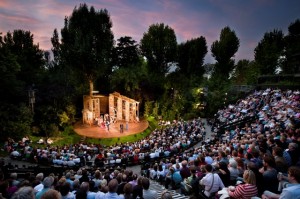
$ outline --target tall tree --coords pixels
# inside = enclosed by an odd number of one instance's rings
[[[126,36],[118,39],[117,45],[113,51],[113,62],[112,60],[113,68],[113,72],[111,76],[112,88],[126,95],[131,97],[135,97],[140,96],[139,92],[140,88],[140,84],[145,77],[146,73],[146,68],[140,55],[138,47],[135,40],[130,37]]]
[[[3,38],[4,42],[3,46],[9,50],[10,52],[16,56],[16,60],[21,67],[19,72],[17,76],[18,79],[24,82],[26,86],[30,86],[33,84],[38,84],[41,80],[42,75],[45,70],[45,66],[44,51],[40,50],[38,45],[34,44],[33,39],[33,34],[30,33],[30,31],[18,30],[14,30],[13,33],[8,32]]]
[[[4,37],[0,37],[0,111],[0,140],[4,140],[8,137],[20,138],[20,137],[30,133],[30,129],[33,119],[32,115],[28,106],[28,101],[26,85],[26,80],[37,76],[36,72],[42,67],[39,65],[33,65],[32,71],[28,71],[28,67],[30,63],[33,64],[38,63],[38,61],[43,61],[38,59],[39,56],[35,55],[34,52],[41,52],[31,49],[34,45],[28,41],[21,45],[16,45],[16,43],[23,43],[19,37],[13,37],[14,34],[8,33]],[[21,77],[22,72],[28,74],[29,77]],[[38,60],[30,60],[35,57]],[[29,55],[27,60],[25,55]],[[38,66],[38,69],[34,68]]]
[[[140,47],[142,53],[147,59],[149,65],[150,71],[159,75],[163,76],[168,72],[170,67],[170,63],[175,61],[177,54],[177,45],[176,36],[174,30],[170,27],[162,23],[160,24],[154,24],[149,27],[148,32],[144,33],[142,40],[141,38]]]
[[[113,50],[113,59],[112,63],[114,68],[127,68],[139,62],[140,55],[138,47],[135,40],[128,36],[124,36],[126,37],[121,37],[116,41],[118,41],[117,45]]]
[[[189,77],[193,74],[201,77],[204,73],[204,69],[203,65],[204,61],[204,58],[207,52],[207,47],[205,38],[201,36],[201,37],[187,41],[186,43],[183,43],[178,46],[178,66],[180,71],[188,77]]]
[[[84,75],[84,78],[89,82],[90,88],[90,94],[92,93],[94,81],[105,76],[110,71],[109,65],[114,36],[111,30],[112,24],[110,17],[106,9],[98,11],[95,11],[93,6],[89,8],[86,4],[80,4],[79,8],[75,8],[71,16],[65,19],[65,23],[64,27],[61,31],[62,38],[61,49],[61,55],[64,62],[75,70],[79,74]]]
[[[214,72],[217,73],[222,74],[224,79],[228,78],[230,73],[234,67],[234,61],[232,58],[238,50],[239,46],[240,46],[240,42],[234,31],[232,30],[227,26],[221,30],[220,39],[214,42],[213,43],[211,47],[212,56],[216,59],[217,63],[215,64],[215,68]]]
[[[148,77],[144,82],[142,86],[146,97],[147,95],[148,100],[156,100],[161,97],[165,90],[164,86],[165,80],[165,75],[168,73],[172,63],[176,61],[177,51],[177,43],[175,33],[173,29],[168,26],[162,23],[160,24],[154,24],[149,27],[148,32],[144,33],[143,37],[140,42],[140,47],[142,55],[147,58]]]
[[[232,73],[233,79],[234,79],[236,84],[244,84],[246,83],[247,73],[248,72],[246,72],[249,66],[250,62],[251,61],[247,60],[243,59],[245,60],[239,60],[235,67],[233,74]]]
[[[279,65],[278,61],[281,55],[283,55],[284,45],[284,36],[281,30],[275,30],[265,33],[263,39],[259,42],[257,47],[254,50],[255,56],[254,54],[255,60],[260,69],[261,74],[275,74],[276,70],[279,66]]]
[[[298,73],[300,72],[300,21],[298,18],[295,22],[291,23],[289,27],[288,28],[288,34],[285,38],[285,44],[286,46],[284,56],[285,54],[285,62],[283,66],[282,65],[283,73],[287,74],[291,74]]]

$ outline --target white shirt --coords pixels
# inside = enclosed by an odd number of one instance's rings
[[[208,173],[199,181],[200,184],[205,186],[205,195],[209,197],[211,193],[217,192],[218,190],[223,188],[225,187],[223,183],[218,174]]]

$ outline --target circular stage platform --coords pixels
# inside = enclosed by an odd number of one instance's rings
[[[76,133],[82,136],[84,136],[92,138],[106,138],[123,137],[125,136],[137,134],[142,132],[148,128],[148,121],[144,120],[143,120],[139,122],[134,122],[128,123],[128,130],[126,130],[126,123],[124,122],[119,122],[113,123],[109,125],[109,131],[107,128],[103,128],[95,125],[90,126],[87,124],[82,124],[82,122],[75,124],[74,129]],[[124,128],[123,133],[120,132],[120,124],[124,124]]]

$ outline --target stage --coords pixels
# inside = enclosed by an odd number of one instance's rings
[[[128,130],[126,130],[126,122],[121,122],[119,121],[115,123],[110,124],[109,126],[109,130],[105,127],[100,127],[96,125],[91,126],[87,124],[82,124],[82,122],[75,124],[74,129],[76,133],[82,136],[84,136],[92,138],[106,138],[123,137],[125,136],[137,134],[142,132],[148,128],[148,121],[144,120],[143,120],[139,122],[132,122],[128,123]],[[120,124],[123,124],[124,128],[123,133],[120,132]]]

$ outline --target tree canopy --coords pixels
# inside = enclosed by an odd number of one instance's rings
[[[143,56],[146,56],[150,71],[159,75],[164,75],[168,72],[170,67],[170,63],[175,62],[177,54],[177,45],[176,36],[174,31],[170,26],[162,24],[154,24],[149,27],[148,32],[144,33],[143,37],[140,42],[140,48]]]
[[[240,46],[240,42],[234,31],[230,29],[231,28],[227,26],[221,30],[220,39],[212,43],[211,50],[212,55],[216,60],[217,62],[215,66],[215,73],[223,74],[225,79],[229,77],[229,73],[231,72],[234,67],[234,61],[232,58],[238,50],[239,46]]]
[[[203,65],[205,56],[207,52],[207,47],[206,40],[202,35],[201,37],[194,39],[188,40],[187,42],[183,43],[178,46],[178,65],[179,71],[189,77],[193,74],[200,77],[204,74],[204,69]]]
[[[65,23],[64,27],[61,31],[62,38],[60,48],[63,62],[80,74],[83,74],[90,84],[90,93],[93,89],[91,83],[111,72],[110,65],[111,51],[113,47],[114,39],[113,41],[114,36],[111,30],[112,24],[110,17],[106,9],[96,11],[92,5],[89,10],[87,4],[81,4],[78,9],[75,7],[71,16],[65,18]]]
[[[265,33],[263,39],[259,42],[257,46],[254,50],[255,55],[254,53],[255,60],[259,67],[261,72],[261,74],[275,74],[276,70],[277,69],[279,65],[278,61],[281,55],[283,55],[284,45],[284,38],[283,34],[281,30],[275,30]]]

